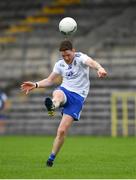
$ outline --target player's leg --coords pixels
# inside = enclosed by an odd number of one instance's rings
[[[54,142],[53,146],[52,153],[56,155],[59,151],[64,141],[64,139],[68,131],[69,127],[71,127],[71,126],[73,122],[73,118],[71,116],[64,114],[61,121],[57,131],[57,135]]]
[[[62,146],[64,142],[64,140],[70,126],[72,125],[73,119],[71,116],[64,114],[61,121],[57,131],[57,134],[53,144],[52,152],[47,162],[47,166],[52,166],[53,164],[53,162],[57,154]]]
[[[61,90],[55,90],[53,93],[53,98],[52,99],[48,97],[45,99],[45,105],[47,109],[49,115],[52,116],[54,115],[54,111],[56,107],[57,109],[60,105],[65,103],[66,101],[66,97],[63,91]]]
[[[66,100],[66,96],[62,90],[56,90],[53,92],[53,96],[52,101],[56,109],[57,108],[61,106],[59,105],[65,104]]]

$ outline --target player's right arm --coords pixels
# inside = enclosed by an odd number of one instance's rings
[[[42,80],[37,82],[33,82],[29,81],[23,82],[21,86],[21,90],[25,92],[27,94],[32,90],[36,88],[43,88],[48,87],[53,85],[56,78],[58,78],[59,74],[58,74],[54,72],[52,72],[48,77],[48,78]]]

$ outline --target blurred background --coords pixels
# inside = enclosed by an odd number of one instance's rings
[[[12,0],[0,1],[0,135],[13,135],[17,134],[26,135],[52,135],[56,134],[56,130],[61,118],[59,110],[54,118],[49,118],[44,105],[44,100],[45,96],[51,96],[52,91],[57,84],[54,87],[46,89],[37,89],[27,96],[20,91],[20,86],[23,81],[37,81],[46,78],[51,72],[55,62],[57,61],[60,55],[58,50],[60,42],[65,39],[60,33],[58,29],[59,21],[64,17],[71,16],[78,22],[78,29],[75,35],[71,38],[77,51],[81,51],[89,55],[103,65],[108,72],[108,77],[105,79],[98,79],[95,70],[90,70],[90,77],[91,85],[89,94],[82,112],[80,121],[74,123],[69,132],[70,135],[94,135],[121,136],[136,135],[136,0],[44,0]]]

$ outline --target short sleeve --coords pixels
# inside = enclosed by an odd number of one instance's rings
[[[57,74],[61,74],[61,70],[59,64],[59,62],[58,62],[54,65],[53,72],[55,72]]]
[[[90,58],[88,55],[82,53],[81,55],[81,59],[80,57],[82,63],[85,64],[86,60]]]

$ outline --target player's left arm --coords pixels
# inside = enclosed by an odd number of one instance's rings
[[[91,68],[98,70],[97,71],[98,77],[101,78],[108,76],[107,75],[107,73],[105,69],[96,61],[91,58],[89,58],[83,63],[85,64]]]

